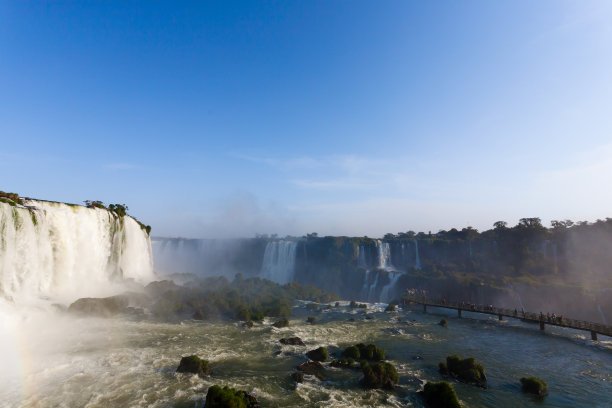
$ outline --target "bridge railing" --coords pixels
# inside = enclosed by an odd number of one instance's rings
[[[446,301],[415,296],[404,296],[404,299],[418,303],[434,306],[444,307],[497,315],[500,315],[544,323],[559,326],[592,331],[607,335],[612,335],[612,326],[609,326],[597,323],[557,316],[554,317],[536,313],[507,309],[492,306],[478,305],[471,303]]]

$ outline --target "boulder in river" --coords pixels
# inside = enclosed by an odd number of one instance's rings
[[[182,357],[179,365],[176,371],[182,373],[192,373],[196,374],[201,377],[203,377],[211,372],[211,369],[208,361],[202,359],[195,355],[190,356]]]
[[[439,382],[428,382],[426,383],[422,392],[422,396],[428,407],[433,408],[461,408],[461,405],[452,385],[445,381]]]
[[[68,311],[72,313],[76,313],[90,316],[105,317],[109,317],[125,311],[129,304],[129,299],[125,296],[120,295],[104,298],[81,298],[77,300],[69,306]]]
[[[327,348],[323,347],[318,348],[310,351],[305,354],[312,360],[315,361],[323,362],[328,360],[328,353]]]
[[[320,379],[324,379],[323,371],[323,367],[319,362],[313,361],[307,361],[307,362],[300,364],[297,368],[298,370],[303,372],[307,374],[313,375]]]
[[[303,346],[305,345],[301,339],[302,338],[296,337],[290,337],[288,338],[282,338],[280,339],[280,343],[286,345],[296,345]]]
[[[459,381],[486,388],[486,380],[485,368],[476,359],[472,358],[461,359],[458,355],[447,356],[446,363],[442,362],[439,365],[440,374],[453,376]]]
[[[522,387],[522,391],[526,393],[534,394],[541,397],[547,395],[548,391],[546,382],[536,377],[524,377],[520,379]]]
[[[205,403],[204,408],[258,408],[260,407],[255,397],[244,391],[234,389],[226,386],[222,388],[216,385],[212,385],[208,390]]]
[[[378,362],[371,365],[364,361],[362,364],[362,369],[364,376],[364,385],[368,388],[376,388],[393,389],[400,379],[396,369],[392,364],[385,362]]]

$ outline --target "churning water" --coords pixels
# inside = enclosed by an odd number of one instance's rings
[[[516,321],[501,322],[465,312],[463,320],[435,308],[425,315],[418,309],[384,314],[382,304],[368,306],[369,319],[360,311],[343,306],[319,313],[317,325],[306,325],[304,304],[295,307],[289,328],[275,329],[268,320],[248,330],[233,322],[204,322],[189,320],[173,323],[156,322],[145,317],[108,319],[70,317],[59,313],[53,317],[53,324],[39,325],[43,320],[49,322],[49,314],[14,322],[18,329],[3,347],[15,347],[15,358],[7,363],[13,369],[1,379],[0,407],[201,407],[207,390],[212,384],[227,385],[252,392],[264,407],[322,407],[423,406],[417,393],[424,381],[438,381],[437,364],[450,354],[476,358],[487,368],[488,390],[454,382],[455,388],[465,407],[608,407],[612,402],[612,343],[587,341],[583,332],[550,328],[543,334],[534,326]],[[325,381],[306,376],[305,382],[296,386],[289,378],[297,365],[306,360],[305,352],[320,346],[329,346],[331,352],[358,342],[373,342],[387,350],[387,359],[396,366],[400,374],[400,386],[394,391],[365,390],[359,386],[361,371],[327,367]],[[181,356],[195,354],[210,361],[214,373],[206,378],[174,373]],[[549,395],[541,401],[520,393],[519,377],[536,375],[549,383]],[[277,340],[291,336],[300,336],[307,346],[281,346]],[[447,329],[437,324],[442,316],[449,320]]]

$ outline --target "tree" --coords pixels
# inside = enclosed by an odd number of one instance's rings
[[[493,224],[493,225],[495,229],[506,229],[508,223],[504,221],[498,221]]]
[[[537,217],[533,217],[531,218],[521,218],[519,221],[518,227],[520,227],[532,229],[542,229],[544,228],[541,223],[541,219]]]

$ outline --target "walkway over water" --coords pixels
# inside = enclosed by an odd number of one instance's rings
[[[448,302],[444,300],[435,300],[424,297],[412,296],[405,296],[401,299],[406,303],[411,302],[423,305],[425,313],[427,310],[427,306],[454,309],[458,311],[458,316],[461,317],[463,310],[471,312],[481,313],[498,316],[499,320],[503,320],[503,317],[508,317],[520,319],[528,322],[539,323],[541,330],[544,330],[546,324],[556,326],[588,331],[590,331],[592,340],[597,340],[597,334],[599,334],[612,337],[612,326],[557,316],[553,317],[546,315],[528,312],[479,305],[464,303],[466,302]]]

